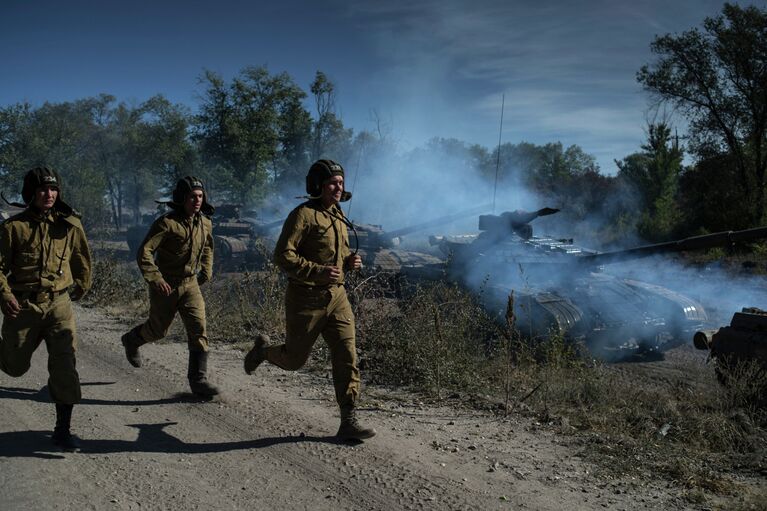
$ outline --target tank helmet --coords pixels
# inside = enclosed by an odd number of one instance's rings
[[[306,177],[306,191],[310,197],[315,199],[321,197],[323,183],[327,180],[334,176],[339,176],[344,177],[344,169],[340,164],[332,160],[326,159],[320,159],[311,165]],[[351,197],[351,193],[344,191],[340,201],[348,201]]]
[[[34,199],[36,190],[40,187],[45,186],[51,186],[56,188],[59,192],[59,199],[61,196],[61,178],[57,171],[45,166],[33,168],[26,173],[24,177],[22,192],[22,198],[25,204],[30,204]]]
[[[74,214],[80,216],[70,206],[63,201],[62,190],[62,180],[60,175],[55,169],[45,166],[39,166],[31,169],[25,174],[21,193],[24,204],[27,208],[34,202],[36,190],[41,187],[46,186],[56,187],[58,193],[57,198],[52,208],[66,216]]]
[[[202,212],[207,215],[212,215],[216,209],[208,203],[206,191],[202,180],[193,176],[186,176],[183,178],[178,180],[172,194],[172,200],[169,204],[173,209],[183,208],[183,205],[188,195],[195,190],[201,190],[203,193],[203,203],[201,209]]]

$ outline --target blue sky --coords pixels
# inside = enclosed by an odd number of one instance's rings
[[[433,136],[453,137],[492,148],[497,144],[502,94],[506,103],[502,141],[577,144],[597,159],[604,173],[615,173],[614,160],[640,149],[651,100],[636,82],[635,75],[640,66],[652,60],[649,45],[655,35],[684,31],[719,13],[724,2],[708,0],[544,1],[362,0],[353,2],[286,0],[270,3],[227,0],[130,2],[3,0],[0,4],[0,106],[25,101],[36,105],[110,93],[125,101],[138,103],[157,93],[195,108],[202,69],[210,69],[230,78],[247,65],[267,65],[272,73],[287,71],[306,91],[317,70],[322,70],[337,84],[337,109],[345,124],[358,130],[375,128],[373,111],[388,134],[406,148],[419,145]]]

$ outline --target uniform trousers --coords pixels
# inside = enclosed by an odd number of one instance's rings
[[[165,337],[177,312],[180,316],[186,331],[189,351],[200,351],[207,352],[209,348],[206,325],[205,303],[196,276],[184,278],[174,289],[169,296],[163,295],[151,285],[149,289],[150,309],[148,320],[140,326],[139,333],[143,341],[148,342],[156,341]]]
[[[48,354],[49,390],[52,400],[59,404],[75,404],[81,401],[81,390],[75,355],[77,343],[76,328],[70,298],[66,292],[61,292],[39,302],[26,299],[19,299],[21,310],[15,318],[4,316],[0,336],[0,369],[12,377],[20,377],[30,369],[32,355],[44,339]]]
[[[265,358],[271,363],[285,370],[297,370],[305,364],[317,339],[321,335],[327,344],[330,352],[333,379],[337,403],[342,409],[353,407],[359,394],[360,380],[356,357],[354,316],[343,285],[335,285],[328,288],[311,288],[289,283],[286,294],[286,338],[284,343],[268,347],[265,351]]]

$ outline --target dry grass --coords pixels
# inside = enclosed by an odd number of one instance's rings
[[[144,314],[148,309],[148,301],[145,284],[136,265],[127,263],[114,256],[110,257],[108,253],[96,259],[93,268],[93,281],[91,289],[82,302],[87,306],[100,306],[110,312],[118,312],[124,319],[131,320]]]
[[[760,509],[764,493],[749,491],[737,479],[763,480],[767,470],[767,413],[755,404],[767,385],[767,377],[753,365],[740,365],[727,371],[728,386],[719,385],[713,366],[684,362],[672,376],[657,378],[653,372],[642,374],[639,367],[607,365],[591,359],[585,350],[556,335],[530,346],[515,334],[512,322],[500,326],[484,313],[479,298],[445,282],[414,286],[386,274],[359,276],[348,282],[349,296],[355,311],[361,371],[368,383],[406,388],[435,399],[460,397],[472,405],[492,408],[499,413],[524,413],[582,443],[584,455],[599,465],[605,478],[662,478],[675,482],[692,503],[741,509]],[[249,344],[255,331],[265,332],[279,340],[284,334],[284,303],[285,279],[277,270],[217,277],[204,289],[212,342]],[[97,303],[116,302],[133,303],[146,293],[138,275],[104,262],[90,299]],[[310,367],[327,371],[329,358],[324,343],[318,341]]]
[[[239,274],[219,275],[209,285],[202,287],[206,302],[209,335],[212,342],[218,342],[250,345],[256,333],[260,332],[268,335],[277,340],[284,336],[284,300],[286,285],[286,278],[275,269],[259,272],[247,272]]]

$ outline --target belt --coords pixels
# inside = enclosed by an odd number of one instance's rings
[[[22,301],[26,300],[32,303],[43,303],[54,300],[57,297],[66,292],[66,289],[56,291],[51,290],[35,291],[24,291],[12,290],[13,295],[19,300]]]

